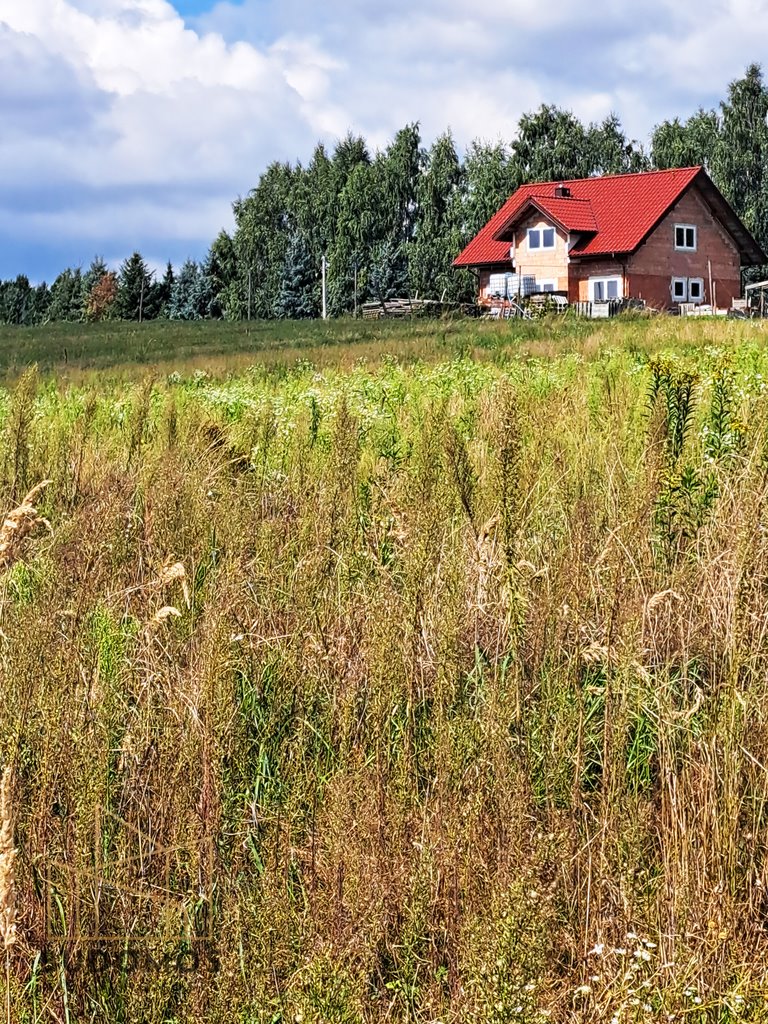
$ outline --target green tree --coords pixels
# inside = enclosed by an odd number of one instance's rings
[[[14,279],[0,282],[0,322],[15,325],[33,325],[38,322],[36,290],[30,283],[26,275],[19,275]]]
[[[121,264],[118,282],[118,290],[115,310],[119,318],[126,320],[138,320],[151,319],[153,310],[150,302],[152,295],[152,275],[140,253],[135,252]]]
[[[79,268],[73,269],[67,268],[56,277],[50,289],[50,303],[48,309],[48,318],[53,321],[66,321],[75,322],[83,319],[83,276]]]
[[[291,240],[285,255],[282,285],[275,304],[275,317],[287,319],[307,319],[315,317],[318,312],[315,287],[318,276],[317,265],[310,250],[305,237],[297,233]]]
[[[338,192],[333,237],[328,250],[328,303],[332,316],[352,311],[354,307],[354,283],[357,276],[358,296],[361,300],[365,297],[366,268],[374,218],[374,178],[369,151],[363,139],[350,133],[336,145],[333,156],[336,186]]]
[[[417,203],[419,214],[413,241],[408,244],[408,266],[411,292],[425,298],[440,298],[444,295],[451,298],[463,298],[461,280],[450,265],[464,243],[461,227],[464,173],[451,133],[446,133],[437,139],[427,154],[425,169],[418,182]]]
[[[238,314],[238,286],[239,272],[236,248],[232,238],[226,231],[222,230],[212,244],[205,262],[205,271],[208,277],[212,300],[210,315],[215,318],[236,319]]]
[[[471,143],[465,156],[463,167],[464,184],[462,201],[461,226],[464,242],[469,241],[484,225],[518,187],[519,182],[507,148],[501,143],[490,144],[476,140]]]
[[[211,291],[210,282],[202,266],[192,259],[186,259],[174,281],[168,307],[168,315],[170,319],[191,321],[209,318],[213,295]]]
[[[768,246],[768,94],[759,64],[751,64],[743,77],[729,84],[727,100],[721,102],[720,134],[712,169],[715,180],[722,192],[761,245]]]
[[[380,223],[377,191],[378,175],[372,164],[362,162],[354,166],[340,193],[335,236],[329,260],[328,279],[328,299],[331,315],[337,316],[352,310],[354,298],[353,290],[354,266],[358,267],[358,295],[360,302],[371,296],[367,286],[371,251],[380,236]]]
[[[168,318],[168,311],[175,278],[174,270],[170,259],[167,263],[165,272],[161,280],[153,283],[152,288],[151,304],[156,318]]]
[[[371,250],[370,259],[369,286],[371,295],[380,301],[408,295],[408,267],[404,243],[397,244],[392,238],[377,243]]]
[[[553,106],[543,105],[536,112],[523,114],[518,125],[518,133],[511,147],[511,168],[516,185],[531,182],[588,177],[593,172],[593,160],[587,131],[584,126],[572,113]]]
[[[337,180],[341,185],[345,184],[356,167],[362,164],[367,165],[371,163],[371,158],[365,140],[360,136],[355,136],[350,132],[336,144],[332,158]]]
[[[632,173],[648,170],[649,162],[641,146],[634,140],[628,140],[618,117],[615,113],[611,113],[602,123],[589,125],[585,140],[591,167],[589,173],[599,175]]]
[[[399,130],[389,147],[375,160],[376,182],[376,196],[378,208],[379,222],[377,229],[378,241],[393,242],[394,248],[413,239],[418,216],[418,204],[419,184],[424,160],[418,123],[412,123]]]
[[[719,119],[715,111],[701,108],[686,121],[682,122],[677,118],[662,123],[656,126],[652,135],[650,149],[652,166],[658,169],[665,169],[703,165],[712,173],[712,159],[719,145],[720,128]]]
[[[240,315],[267,318],[272,316],[276,298],[280,291],[286,251],[294,230],[291,213],[291,202],[297,171],[288,164],[276,162],[270,165],[261,177],[258,184],[245,199],[237,200],[234,205],[236,228],[233,238],[239,273],[238,290],[238,308]]]

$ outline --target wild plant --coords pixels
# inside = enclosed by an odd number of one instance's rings
[[[10,963],[11,949],[18,941],[17,923],[18,919],[15,864],[17,853],[14,842],[14,820],[11,789],[12,783],[11,767],[6,767],[0,782],[0,939],[2,939],[6,962],[6,1017],[8,1024],[11,1022],[11,984]]]
[[[13,391],[5,426],[5,456],[4,477],[10,489],[11,500],[15,500],[28,491],[30,483],[30,465],[31,447],[33,443],[33,426],[36,414],[36,402],[39,383],[37,367],[33,365],[23,373]]]
[[[673,565],[681,553],[687,549],[711,514],[719,493],[719,485],[714,472],[700,470],[683,459],[695,409],[695,392],[699,376],[693,371],[682,368],[670,360],[661,358],[650,361],[651,380],[648,395],[651,414],[659,405],[663,412],[664,451],[665,455],[659,490],[654,511],[654,520],[660,549],[668,565]],[[726,413],[724,404],[726,389],[722,381],[716,390],[718,423],[722,425]]]
[[[737,418],[735,373],[727,360],[721,360],[714,370],[711,380],[711,394],[709,411],[704,430],[704,450],[706,458],[716,461],[721,461],[742,451],[745,445],[744,428]]]

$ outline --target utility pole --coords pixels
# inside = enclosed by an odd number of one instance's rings
[[[327,297],[326,278],[327,264],[326,257],[324,254],[322,257],[322,316],[323,320],[327,319]]]
[[[143,317],[143,306],[144,292],[145,282],[144,275],[142,272],[141,287],[140,292],[139,315],[138,319],[141,324]]]
[[[249,266],[248,273],[248,281],[247,304],[247,319],[250,323],[251,317],[251,306],[252,276],[252,272]]]
[[[354,318],[356,319],[358,315],[358,264],[356,258],[353,265],[354,277]]]

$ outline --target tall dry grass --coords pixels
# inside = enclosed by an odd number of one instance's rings
[[[203,377],[86,389],[22,382],[7,402],[3,488],[9,509],[37,479],[50,484],[23,503],[51,527],[28,533],[0,576],[0,763],[14,765],[14,837],[18,942],[12,947],[5,993],[11,1019],[22,1021],[510,1021],[766,1020],[768,520],[768,439],[762,343],[744,339],[730,354],[685,348],[651,361],[636,338],[633,327],[586,358],[568,354],[495,366],[466,359],[431,366],[247,375],[224,382]]]

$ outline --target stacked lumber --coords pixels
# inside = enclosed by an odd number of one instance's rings
[[[464,315],[476,315],[477,311],[474,305],[463,304],[430,299],[406,298],[394,298],[385,300],[364,303],[361,307],[363,319],[403,318],[425,316],[440,316],[447,313],[458,313]]]

